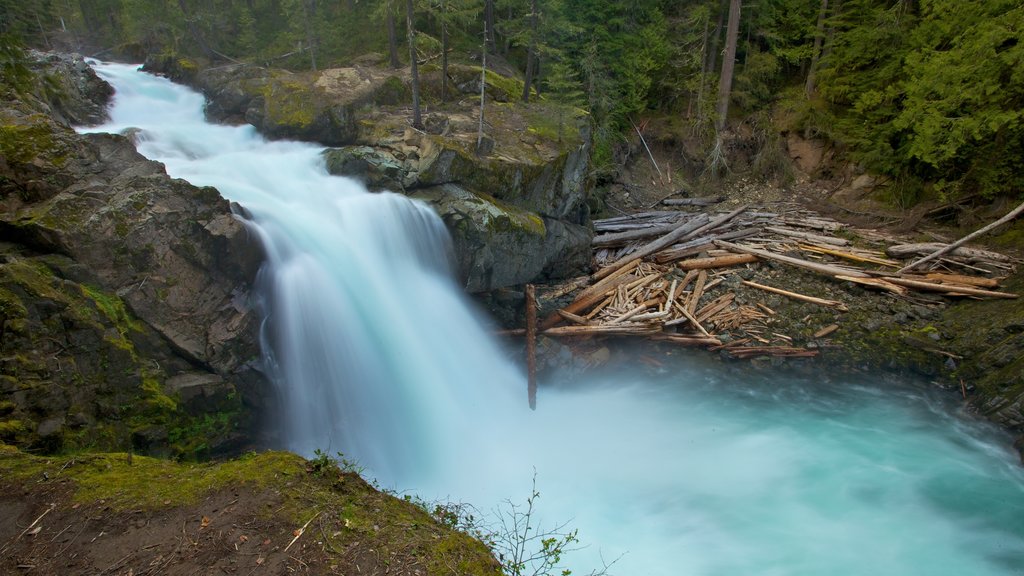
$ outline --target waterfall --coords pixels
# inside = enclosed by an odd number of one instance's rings
[[[653,359],[659,370],[626,363],[580,382],[543,381],[536,413],[527,410],[524,378],[491,337],[451,277],[449,238],[429,207],[393,193],[369,194],[357,182],[327,175],[316,145],[265,141],[250,127],[213,126],[204,121],[202,96],[124,65],[100,64],[97,71],[117,88],[110,123],[95,130],[141,129],[139,152],[164,163],[170,175],[218,188],[225,197],[244,206],[267,247],[268,257],[259,285],[268,307],[264,328],[267,365],[281,393],[282,446],[309,456],[314,449],[347,454],[387,487],[474,504],[485,511],[528,496],[534,473],[541,495],[537,520],[546,527],[568,522],[586,546],[568,560],[577,575],[619,558],[611,573],[629,575],[796,575],[1019,574],[1024,562],[1024,477],[1004,437],[987,425],[964,417],[945,397],[914,383],[888,389],[863,380],[810,379],[722,365],[705,354]]]

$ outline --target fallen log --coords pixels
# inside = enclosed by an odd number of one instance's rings
[[[840,275],[867,278],[868,274],[858,270],[813,262],[745,246],[734,244],[716,239],[714,243],[718,246],[734,252],[751,254],[767,260],[773,260],[834,277]]]
[[[616,289],[619,286],[631,282],[636,278],[627,272],[612,278],[598,290],[594,289],[597,285],[591,287],[584,291],[571,304],[560,310],[573,314],[578,313],[604,300],[608,291]],[[556,325],[561,321],[561,317],[557,311],[544,319],[541,325],[541,329],[549,328]]]
[[[928,254],[935,257],[928,260],[947,254],[951,256],[964,258],[971,262],[987,262],[1012,263],[1014,259],[1002,254],[985,250],[960,246],[947,250],[943,250],[949,246],[939,243],[917,243],[913,244],[904,244],[891,246],[886,249],[887,254],[894,257],[906,257],[916,254]],[[903,273],[917,267],[926,260],[921,259],[901,269],[897,273]]]
[[[592,246],[596,248],[623,244],[632,241],[661,236],[674,230],[679,226],[679,222],[676,221],[669,224],[635,229],[614,233],[595,236],[592,241]]]
[[[829,307],[842,311],[848,311],[846,305],[838,301],[819,298],[805,295],[761,284],[745,280],[741,280],[741,284],[794,299],[806,302]]]
[[[850,244],[848,240],[827,236],[791,230],[784,228],[768,226],[764,229],[780,235],[803,239],[807,241],[839,246],[846,246]]]
[[[896,285],[879,278],[863,278],[839,275],[835,277],[838,280],[844,280],[859,284],[877,288],[888,291],[901,296],[905,296],[909,293],[908,289],[902,286]]]
[[[651,336],[652,340],[668,342],[685,346],[721,346],[722,342],[718,339],[714,337],[710,337],[693,335],[682,335],[661,333]]]
[[[612,274],[617,270],[633,262],[663,249],[683,239],[689,234],[700,229],[708,221],[708,217],[702,214],[698,217],[694,218],[679,226],[675,230],[644,246],[629,255],[622,258],[603,268],[593,275],[593,279],[599,280]]]
[[[1017,294],[987,290],[976,288],[957,286],[950,284],[946,284],[918,281],[900,277],[886,277],[885,280],[891,283],[920,290],[942,292],[947,294],[1012,299],[1019,298]]]
[[[710,236],[689,241],[658,252],[654,257],[654,261],[660,264],[667,264],[702,252],[713,246],[714,239],[725,240],[734,240],[744,238],[758,234],[762,229],[754,227],[749,227]]]
[[[983,288],[997,288],[999,285],[999,281],[995,279],[956,274],[938,273],[935,272],[926,274],[923,278],[927,281],[931,281],[939,283],[947,283],[964,285]],[[907,277],[911,279],[918,279],[911,277]]]
[[[645,335],[658,333],[662,329],[658,326],[653,324],[620,324],[609,326],[600,325],[578,326],[561,326],[548,329],[541,332],[546,336],[585,336],[608,335]]]
[[[664,199],[661,203],[667,206],[708,206],[720,203],[725,200],[725,197],[706,198],[694,198],[672,199]]]
[[[899,270],[899,273],[905,273],[919,266],[924,263],[956,250],[962,245],[979,236],[1017,217],[1020,213],[1024,212],[1024,203],[1021,204],[998,220],[956,241],[945,246],[922,258],[911,263]]]
[[[679,262],[676,266],[682,270],[706,269],[717,268],[725,268],[743,264],[758,262],[758,257],[748,254],[730,254],[732,255],[713,257],[692,259]]]
[[[799,244],[798,247],[802,250],[817,253],[829,255],[857,262],[874,264],[887,267],[896,267],[900,264],[895,261],[838,250],[819,246],[804,244]]]

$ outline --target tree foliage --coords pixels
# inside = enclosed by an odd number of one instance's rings
[[[948,194],[998,194],[1024,189],[1020,148],[1024,141],[1024,9],[1019,0],[829,0],[744,0],[732,84],[728,91],[729,117],[758,120],[759,130],[781,109],[787,124],[778,128],[831,139],[857,163],[909,186]],[[488,48],[525,75],[543,97],[585,108],[593,122],[598,173],[612,166],[613,150],[631,130],[630,121],[649,113],[681,117],[690,127],[689,136],[712,137],[716,103],[729,0],[415,0],[416,43],[421,60],[442,54],[463,60],[479,57],[485,18],[494,23]],[[329,1],[325,0],[0,0],[0,33],[34,47],[69,46],[91,54],[115,49],[126,55],[168,51],[241,60],[297,70],[340,65],[368,52],[389,53],[387,15],[404,15],[405,4],[398,0]],[[395,35],[393,54],[409,53],[404,33]],[[6,64],[16,61],[9,43],[3,46]]]

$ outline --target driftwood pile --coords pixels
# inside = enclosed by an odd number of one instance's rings
[[[773,310],[761,302],[750,304],[731,290],[713,289],[724,283],[734,288],[740,285],[845,312],[845,303],[802,293],[797,290],[753,282],[751,272],[740,273],[759,262],[770,261],[906,298],[921,290],[951,297],[1014,298],[1018,295],[998,291],[1000,277],[1011,271],[1019,261],[999,253],[943,244],[907,244],[877,231],[851,229],[833,220],[799,209],[774,212],[749,211],[742,207],[727,213],[714,214],[656,211],[596,221],[593,245],[597,273],[561,287],[564,292],[582,288],[571,303],[539,322],[538,332],[551,336],[636,335],[683,345],[722,349],[739,358],[767,355],[797,357],[814,356],[818,350],[794,345],[792,336],[772,331]],[[839,328],[834,323],[815,332],[813,338],[824,338]],[[908,264],[902,259],[927,256]]]

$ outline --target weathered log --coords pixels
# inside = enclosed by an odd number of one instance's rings
[[[781,235],[803,239],[811,242],[815,242],[839,246],[848,246],[850,242],[844,239],[797,231],[784,228],[768,226],[764,229]]]
[[[663,235],[673,231],[680,225],[679,220],[674,222],[657,226],[644,227],[620,232],[595,236],[592,241],[592,246],[596,248],[600,247],[618,245],[624,244],[631,241],[640,240]]]
[[[559,310],[555,312],[564,319],[572,323],[582,325],[587,325],[591,322],[587,318],[576,315],[571,313],[564,310]]]
[[[609,289],[613,289],[622,283],[632,281],[632,277],[625,281],[618,281],[635,269],[638,261],[622,268],[612,275],[582,291],[571,304],[562,310],[575,314],[601,301]],[[545,318],[541,325],[542,329],[550,328],[558,323],[561,318],[556,312]]]
[[[762,250],[739,245],[719,240],[714,240],[716,245],[734,252],[752,254],[766,260],[773,260],[834,277],[840,275],[856,277],[870,277],[867,273],[852,269],[807,261]]]
[[[688,235],[700,229],[708,221],[708,217],[703,214],[686,222],[671,232],[644,246],[635,252],[616,261],[595,273],[592,278],[598,280],[612,274],[617,270],[633,262],[684,239]]]
[[[608,335],[641,335],[654,334],[660,332],[660,327],[652,324],[630,324],[626,323],[609,326],[601,325],[575,326],[564,326],[554,327],[543,331],[544,336],[585,336]]]
[[[801,250],[833,256],[857,262],[867,263],[890,267],[896,267],[900,264],[895,261],[844,251],[814,245],[802,244],[797,245]]]
[[[718,346],[723,345],[721,341],[714,337],[691,335],[682,335],[661,333],[650,337],[653,340],[667,342],[679,345],[688,346]]]
[[[848,311],[846,305],[838,301],[824,299],[797,293],[753,282],[745,280],[741,280],[741,284],[794,299],[815,304],[834,308],[841,311]]]
[[[1010,299],[1014,299],[1020,297],[1016,294],[986,290],[975,288],[928,282],[924,282],[901,277],[888,277],[884,279],[891,283],[921,290],[941,292],[948,294],[977,296],[986,297]]]
[[[1015,218],[1024,211],[1024,203],[1022,203],[1009,213],[998,220],[952,243],[951,243],[920,259],[915,261],[899,270],[900,273],[904,273],[917,267],[924,263],[956,250],[962,245],[977,237],[982,235],[995,228],[1010,221]]]
[[[894,257],[906,257],[916,254],[927,254],[931,256],[928,260],[947,254],[951,256],[964,258],[971,262],[982,262],[989,261],[993,262],[1010,263],[1013,259],[1005,255],[990,251],[959,246],[949,250],[943,250],[951,246],[938,243],[917,243],[890,246],[886,250],[887,254]],[[917,267],[926,260],[921,259],[901,269],[897,273],[903,273]]]
[[[927,281],[931,281],[939,283],[948,283],[964,285],[983,288],[997,288],[999,285],[999,281],[995,279],[956,274],[938,273],[929,273],[923,277]],[[916,278],[907,276],[911,279],[918,279]]]
[[[879,278],[864,278],[840,275],[834,276],[838,280],[842,280],[873,287],[888,291],[903,296],[909,292],[905,287],[890,283],[883,279]]]
[[[693,240],[682,244],[678,244],[672,247],[659,252],[654,256],[654,261],[660,264],[667,264],[699,253],[707,250],[714,245],[713,241],[717,239],[722,240],[734,240],[744,238],[758,234],[762,229],[754,227],[748,227]]]
[[[726,256],[691,259],[682,261],[676,265],[682,270],[721,268],[725,268],[743,264],[758,262],[758,257],[748,254],[731,254]]]
[[[725,200],[725,197],[706,198],[694,198],[672,199],[666,199],[662,201],[662,204],[669,206],[708,206],[720,203]]]

